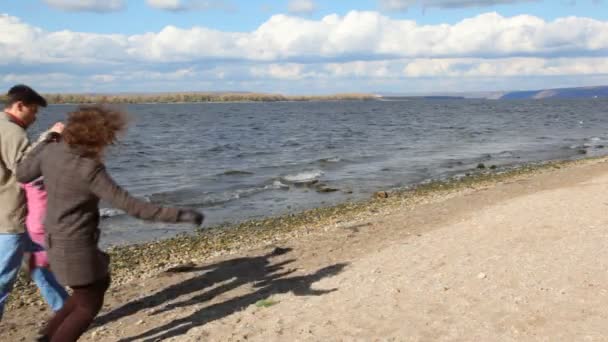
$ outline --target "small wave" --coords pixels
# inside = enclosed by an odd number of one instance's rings
[[[511,151],[503,151],[499,153],[498,152],[497,156],[503,158],[510,158],[515,156],[513,152]]]
[[[238,144],[224,144],[220,145],[217,145],[211,148],[207,149],[208,152],[222,152],[232,150],[238,150],[239,148]]]
[[[597,146],[602,146],[603,148],[603,145],[598,145],[586,143],[582,143],[584,144],[577,144],[568,146],[566,149],[575,150],[581,150],[593,148]]]
[[[257,156],[269,155],[273,154],[276,152],[268,151],[263,151],[257,150],[259,151],[245,152],[237,153],[236,158],[259,157]]]
[[[492,160],[492,155],[488,153],[483,153],[485,154],[481,154],[479,157],[475,158],[474,157],[474,161],[478,162],[483,161],[488,161]]]
[[[463,166],[465,164],[464,161],[456,159],[449,159],[444,161],[439,165],[443,168],[451,168]]]
[[[313,170],[311,171],[306,171],[294,174],[284,176],[282,179],[290,183],[298,184],[305,183],[309,183],[319,179],[323,174],[323,172],[319,170]]]
[[[110,208],[100,208],[99,212],[102,219],[108,218],[116,216],[124,215],[126,213],[123,211],[118,209]]]
[[[586,148],[597,149],[601,149],[605,148],[606,142],[605,143],[606,140],[600,137],[591,137],[585,140],[589,141],[585,143],[582,146]]]
[[[210,207],[227,203],[258,194],[266,191],[283,190],[287,190],[291,187],[278,180],[265,183],[266,184],[242,188],[235,188],[221,192],[204,192],[192,188],[156,193],[149,196],[150,201],[161,205],[180,206],[199,208]]]
[[[317,160],[321,163],[338,163],[342,161],[342,159],[338,157],[332,157],[328,158],[324,158]]]
[[[605,143],[606,139],[600,137],[594,136],[592,137],[586,138],[582,140],[575,140],[573,139],[576,143],[568,145],[568,148],[573,149],[583,148],[588,147],[592,147],[600,145],[605,145]]]
[[[225,192],[214,194],[206,194],[204,200],[199,203],[195,203],[191,205],[196,206],[206,207],[218,205],[227,203],[233,201],[252,196],[266,191],[279,190],[288,190],[289,186],[279,181],[275,181],[271,184],[268,184],[264,186],[259,186],[247,188],[243,188]]]
[[[279,180],[275,180],[271,185],[267,186],[267,188],[276,189],[286,190],[289,189],[289,185],[283,183]]]
[[[297,141],[293,139],[290,139],[286,141],[280,146],[285,147],[294,147],[301,146],[301,144]]]
[[[228,170],[220,174],[222,175],[231,176],[242,176],[251,175],[255,174],[253,172],[237,170]]]

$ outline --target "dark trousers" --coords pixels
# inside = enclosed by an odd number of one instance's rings
[[[105,293],[111,283],[109,276],[92,284],[82,286],[72,287],[73,293],[67,300],[62,309],[55,314],[48,323],[43,332],[48,341],[55,342],[68,342],[77,341],[80,336],[86,331],[102,307]]]

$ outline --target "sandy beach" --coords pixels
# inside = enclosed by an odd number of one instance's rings
[[[129,249],[143,261],[130,267],[119,260],[115,270],[117,281],[109,293],[103,311],[82,341],[453,341],[603,341],[608,335],[608,220],[608,157],[558,164],[533,171],[430,190],[416,196],[391,196],[385,200],[377,199],[344,214],[319,215],[319,220],[304,222],[295,229],[278,229],[249,242],[246,234],[228,241],[224,235],[208,236],[205,243],[225,241],[227,247],[205,252],[200,241],[182,247],[164,248],[166,262],[152,261],[153,245]],[[0,325],[2,341],[30,341],[50,312],[39,302],[24,302],[17,298]],[[198,250],[199,254],[184,254],[186,250]],[[273,226],[280,227],[280,221],[272,221]]]

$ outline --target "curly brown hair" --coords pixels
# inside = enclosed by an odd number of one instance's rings
[[[78,107],[75,111],[69,113],[67,121],[62,135],[65,142],[71,147],[76,148],[82,152],[84,156],[95,158],[100,158],[107,146],[116,142],[119,133],[123,132],[127,126],[128,120],[126,113],[103,105],[83,105]]]

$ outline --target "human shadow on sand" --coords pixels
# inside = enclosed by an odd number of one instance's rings
[[[246,283],[259,281],[271,277],[278,277],[290,274],[293,270],[283,271],[283,268],[295,260],[291,259],[271,265],[271,258],[291,252],[291,248],[276,248],[271,252],[262,256],[231,259],[217,263],[198,267],[186,266],[179,266],[169,269],[164,273],[201,273],[201,275],[191,278],[182,282],[165,288],[148,296],[130,302],[98,317],[92,327],[103,325],[122,318],[136,314],[140,311],[156,307],[182,296],[201,291],[218,283],[224,282],[232,279],[233,281],[212,292],[214,296],[238,287]]]
[[[122,339],[121,341],[157,341],[182,335],[186,333],[193,328],[230,315],[274,294],[293,292],[296,296],[321,295],[337,290],[312,290],[311,285],[325,277],[333,276],[342,271],[347,264],[343,263],[336,264],[320,269],[314,273],[308,275],[288,277],[296,270],[285,268],[295,260],[287,260],[272,264],[272,258],[290,252],[291,249],[277,248],[272,252],[262,256],[232,259],[214,264],[200,267],[194,267],[175,270],[185,272],[207,272],[178,284],[172,285],[149,296],[130,302],[99,317],[95,322],[96,326],[108,323],[150,308],[160,307],[150,314],[154,315],[206,302],[223,293],[230,291],[248,283],[253,284],[254,292],[232,298],[200,309],[186,317],[178,319],[135,336]],[[212,289],[185,300],[175,302],[162,306],[163,304],[181,296],[202,291],[208,288]],[[212,287],[216,284],[220,286]]]

